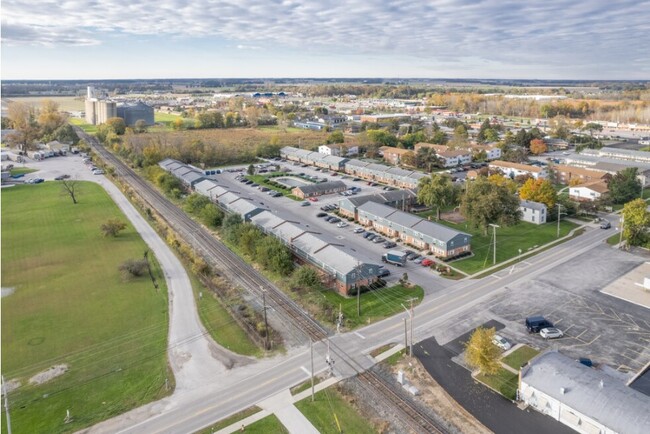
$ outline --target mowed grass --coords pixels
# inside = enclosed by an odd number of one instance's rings
[[[97,131],[98,126],[96,125],[88,124],[84,119],[71,117],[67,120],[71,125],[80,127],[83,131],[89,134],[95,134]]]
[[[60,184],[56,182],[20,186],[2,191],[2,287],[14,288],[14,293],[2,298],[2,369],[5,380],[18,379],[23,385],[10,393],[12,429],[14,433],[45,433],[72,432],[169,394],[173,388],[173,378],[166,361],[168,318],[168,302],[165,281],[156,262],[151,265],[161,287],[157,292],[148,276],[124,281],[117,268],[127,258],[141,258],[147,247],[130,224],[117,238],[103,238],[99,226],[111,217],[129,222],[100,186],[82,182],[77,206],[60,193]],[[68,364],[69,372],[41,385],[28,385],[29,377],[58,364]],[[70,410],[71,422],[64,425],[66,410]],[[165,378],[169,378],[169,392],[165,387]]]
[[[288,434],[289,431],[280,421],[274,414],[270,414],[264,418],[245,427],[244,432],[248,433],[271,434]]]
[[[496,229],[496,242],[497,246],[496,259],[497,264],[506,260],[517,257],[520,249],[523,255],[536,246],[541,246],[557,239],[557,222],[552,222],[541,225],[537,225],[526,222],[521,222],[516,225],[507,227],[503,226]],[[484,235],[481,229],[477,229],[466,223],[456,224],[441,220],[440,223],[455,229],[472,235],[471,246],[474,256],[449,263],[454,267],[469,274],[478,272],[493,265],[492,227],[489,231],[488,235]],[[561,221],[560,228],[560,238],[566,235],[578,225],[567,221]]]
[[[516,397],[516,392],[518,385],[518,374],[509,371],[501,367],[496,374],[492,375],[479,374],[475,377],[480,382],[484,383],[508,399],[514,401]]]
[[[11,169],[10,170],[10,175],[13,176],[22,175],[32,173],[37,171],[37,169],[35,169],[24,167],[15,167]]]
[[[524,345],[519,348],[508,355],[501,360],[505,364],[517,370],[518,370],[532,358],[539,354],[539,351],[533,348],[526,345]]]
[[[338,434],[342,432],[360,434],[371,434],[378,433],[366,416],[359,414],[335,387],[331,387],[323,390],[315,394],[315,399],[312,403],[311,396],[300,401],[295,404],[298,410],[302,412],[305,416],[321,434]]]

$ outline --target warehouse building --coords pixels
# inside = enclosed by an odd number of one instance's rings
[[[341,181],[332,181],[328,182],[298,186],[292,189],[292,194],[301,199],[337,193],[347,190],[347,187],[345,183]]]
[[[368,226],[389,237],[398,238],[402,241],[421,250],[428,250],[436,256],[442,258],[451,258],[471,254],[471,235],[451,229],[443,225],[426,220],[412,214],[397,210],[389,206],[370,201],[358,207],[358,220],[361,225]]]
[[[139,101],[134,103],[130,102],[124,103],[119,103],[116,108],[116,116],[122,118],[127,126],[134,126],[138,120],[143,120],[147,126],[154,125],[154,109],[143,102]]]
[[[548,351],[534,358],[519,372],[518,399],[540,412],[546,414],[580,433],[591,434],[612,434],[616,433],[635,434],[647,434],[650,430],[650,397],[628,386],[620,379],[609,374],[605,370],[586,366],[556,351]]]

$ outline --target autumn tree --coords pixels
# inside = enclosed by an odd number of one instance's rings
[[[34,109],[30,106],[24,103],[11,102],[7,108],[7,117],[14,132],[7,137],[8,142],[17,146],[22,150],[26,150],[31,148],[36,140],[40,137],[40,130],[35,115]]]
[[[518,183],[508,177],[504,176],[501,174],[493,174],[488,176],[488,181],[496,185],[506,187],[512,194],[516,193],[519,187]]]
[[[541,139],[532,139],[530,143],[530,151],[532,154],[537,155],[541,154],[547,151],[547,146],[543,140]]]
[[[466,184],[466,191],[462,198],[460,210],[462,215],[475,227],[482,229],[483,234],[487,236],[489,224],[493,224],[497,223],[505,226],[517,224],[522,216],[519,210],[519,199],[509,191],[507,187],[491,183],[485,177],[478,177],[477,179]]]
[[[52,136],[55,130],[56,130],[66,123],[67,119],[66,115],[59,111],[59,104],[51,100],[44,100],[38,115],[38,123],[41,129],[41,133],[46,136]]]
[[[126,229],[127,225],[123,222],[117,219],[108,219],[105,223],[101,225],[101,230],[104,236],[107,237],[111,236],[116,237],[122,230]]]
[[[622,170],[616,173],[608,182],[609,196],[615,205],[628,202],[635,198],[640,197],[642,189],[641,183],[637,177],[637,173],[638,169],[630,167]]]
[[[524,200],[528,200],[545,204],[549,210],[553,208],[557,200],[557,193],[550,181],[541,178],[535,179],[530,177],[523,185],[519,191],[520,198]]]
[[[62,190],[62,194],[70,197],[74,205],[78,203],[77,198],[79,193],[78,188],[79,186],[76,180],[67,179],[63,179],[61,182]]]
[[[124,119],[118,117],[114,117],[106,120],[105,124],[114,134],[119,135],[123,135],[126,130],[126,125]]]
[[[411,151],[410,151],[403,154],[400,159],[401,164],[406,165],[404,166],[416,167],[417,162],[416,159],[415,153]]]
[[[470,367],[477,369],[483,374],[491,375],[496,373],[501,367],[500,363],[501,351],[492,341],[495,334],[495,328],[488,329],[481,327],[474,330],[465,346],[465,360]]]
[[[340,130],[336,130],[334,131],[328,135],[326,142],[327,144],[331,144],[344,143],[345,140],[343,132]]]
[[[622,218],[623,238],[630,246],[644,246],[649,240],[648,230],[650,227],[650,212],[647,211],[647,204],[643,199],[637,198],[625,204],[622,211]]]
[[[440,209],[455,204],[458,197],[458,190],[454,185],[450,177],[442,174],[432,173],[430,177],[420,179],[417,197],[418,202],[430,207],[436,209],[436,219],[440,220]]]

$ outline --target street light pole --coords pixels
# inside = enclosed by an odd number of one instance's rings
[[[494,247],[493,254],[493,265],[497,264],[496,263],[496,229],[500,227],[499,225],[493,224],[489,224],[493,229],[493,243]]]
[[[562,206],[559,202],[558,204],[558,208],[557,227],[557,238],[559,238],[560,234],[560,228],[561,210],[561,206]]]

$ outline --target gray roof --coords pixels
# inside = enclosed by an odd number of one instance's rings
[[[346,164],[346,166],[355,166],[357,169],[360,168],[368,166],[371,163],[366,162],[356,159],[350,159]]]
[[[414,230],[430,237],[444,242],[448,242],[460,235],[463,235],[467,237],[471,237],[471,235],[465,233],[434,222],[423,219],[411,227]]]
[[[582,154],[575,154],[565,157],[567,164],[574,165],[583,165],[590,169],[611,172],[616,172],[629,167],[637,167],[641,173],[650,169],[650,163],[629,160],[617,159],[609,157],[605,157],[594,155]]]
[[[208,179],[204,179],[196,184],[194,187],[195,191],[205,196],[211,197],[210,191],[211,190],[218,186],[218,185],[215,181]]]
[[[188,172],[184,173],[179,176],[182,180],[190,184],[194,183],[203,179],[205,179],[203,173],[195,171],[196,170],[191,170]]]
[[[650,160],[650,152],[637,150],[627,149],[608,147],[604,147],[598,150],[599,155],[612,155],[621,156],[621,158],[629,158],[633,159],[638,158],[644,160]]]
[[[630,434],[645,434],[650,432],[650,397],[627,386],[619,379],[610,376],[603,371],[587,367],[564,355],[553,351],[542,354],[531,361],[529,367],[522,369],[521,381],[557,400],[590,418],[599,422],[615,432]]]
[[[350,197],[340,200],[339,203],[347,202],[351,204],[355,207],[358,207],[370,201],[384,204],[394,202],[398,202],[407,198],[415,198],[416,194],[413,190],[407,189],[402,190],[395,190],[369,195]]]
[[[386,205],[372,201],[369,201],[358,207],[359,212],[374,216],[381,218],[386,218],[398,210]]]
[[[285,220],[279,217],[271,212],[267,211],[262,211],[262,212],[252,217],[251,216],[251,221],[256,225],[263,228],[264,230],[269,231],[275,227],[285,222]]]
[[[242,216],[256,211],[261,212],[261,208],[258,207],[251,202],[245,199],[238,199],[228,204],[228,208],[232,211]]]
[[[544,210],[548,207],[545,204],[537,202],[525,200],[520,200],[520,207],[531,208],[529,209],[538,210]]]
[[[166,158],[158,163],[159,166],[163,168],[166,168],[169,164],[176,163],[181,164],[181,163],[174,159]]]
[[[301,186],[295,187],[307,194],[323,192],[326,192],[339,189],[343,190],[348,189],[344,182],[340,181],[331,181],[322,183]]]

